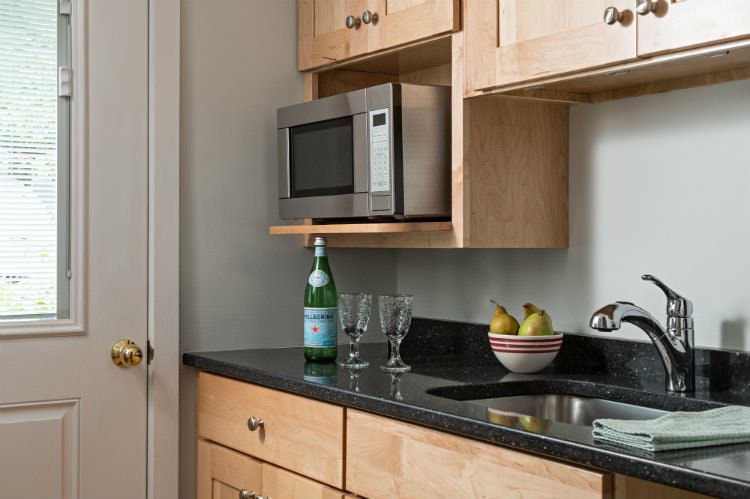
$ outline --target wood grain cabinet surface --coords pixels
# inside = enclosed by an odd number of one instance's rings
[[[402,499],[423,499],[439,497],[462,498],[492,498],[511,497],[527,499],[566,499],[610,498],[612,490],[611,474],[584,469],[520,452],[349,409],[347,416],[347,489],[365,497],[378,498],[398,497]]]
[[[198,381],[198,436],[231,448],[339,488],[343,488],[343,465],[344,409],[338,406],[227,378],[201,372]],[[251,432],[248,427],[248,420],[251,416],[263,420],[263,426]]]
[[[298,0],[298,27],[299,35],[298,66],[299,70],[309,70],[355,57],[414,42],[459,29],[460,23],[459,0]],[[359,20],[359,27],[346,28],[346,20],[349,15]],[[365,10],[378,17],[366,25],[362,21]]]
[[[636,23],[634,11],[635,0],[476,0],[465,4],[465,20],[468,79],[471,90],[482,90],[628,61],[636,58]],[[623,15],[622,21],[609,25],[603,21],[603,13],[610,6]]]
[[[199,439],[197,451],[197,499],[238,499],[241,490],[261,494],[262,476],[262,467],[261,462],[235,451]]]
[[[673,51],[750,37],[750,3],[746,0],[662,0],[655,2],[656,8],[655,12],[638,17],[638,55],[642,57]]]

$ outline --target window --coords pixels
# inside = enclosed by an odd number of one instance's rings
[[[58,96],[58,75],[60,67],[70,66],[70,29],[69,16],[60,14],[61,6],[66,7],[66,0],[0,0],[0,321],[69,318],[69,204],[70,98]]]

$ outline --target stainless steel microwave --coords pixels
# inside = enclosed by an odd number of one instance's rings
[[[451,206],[450,171],[451,157],[450,88],[400,83],[389,83],[278,109],[278,156],[279,214],[281,219],[304,219],[392,218],[397,219],[442,218],[450,216]]]

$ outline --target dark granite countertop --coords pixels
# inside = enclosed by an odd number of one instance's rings
[[[402,352],[404,360],[412,365],[414,371],[394,377],[378,368],[386,361],[386,349],[384,344],[362,344],[362,356],[372,364],[363,370],[353,371],[333,365],[306,365],[301,348],[226,351],[184,354],[183,362],[202,370],[370,412],[550,457],[719,497],[750,497],[750,443],[670,452],[646,453],[593,442],[590,426],[550,422],[539,425],[524,425],[516,419],[503,421],[485,407],[445,397],[468,391],[471,398],[493,397],[503,394],[561,392],[638,404],[668,410],[689,410],[706,409],[728,403],[750,405],[746,381],[738,379],[738,370],[749,376],[750,355],[703,349],[696,353],[699,375],[697,392],[686,396],[665,393],[662,370],[651,344],[567,335],[563,349],[553,364],[540,374],[524,375],[509,373],[492,357],[481,326],[416,319],[412,329],[419,331]],[[349,350],[346,346],[339,346],[340,358]],[[612,366],[603,371],[602,363]]]

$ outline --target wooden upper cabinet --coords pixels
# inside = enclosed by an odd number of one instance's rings
[[[298,17],[299,42],[298,55],[298,70],[308,70],[351,58],[457,30],[460,22],[459,0],[299,0]],[[351,29],[346,27],[346,18],[351,15],[360,23]],[[365,10],[378,17],[367,24],[362,21]]]
[[[655,3],[657,11],[638,17],[638,56],[649,56],[676,50],[729,41],[736,39],[750,37],[750,0],[662,0]]]
[[[466,2],[465,12],[468,90],[480,90],[507,86],[636,59],[636,41],[635,0],[474,0]],[[604,11],[611,6],[622,15],[621,20],[609,25],[604,22]]]

